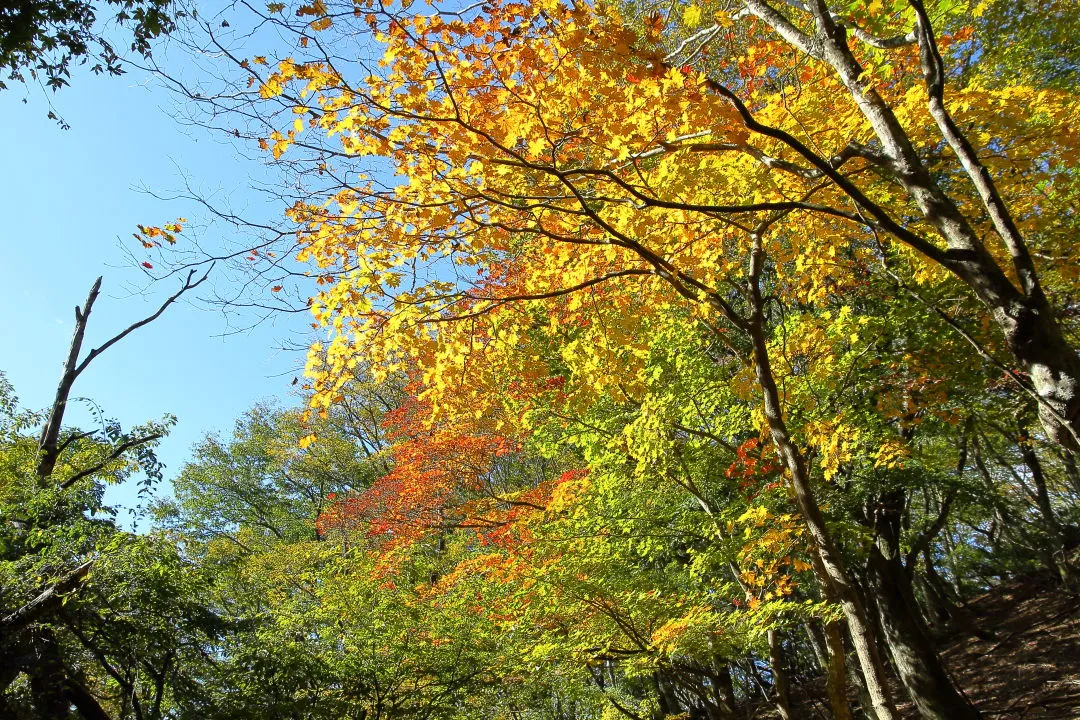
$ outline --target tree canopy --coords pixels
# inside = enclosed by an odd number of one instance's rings
[[[93,61],[92,71],[96,73],[121,74],[121,58],[97,17],[103,6],[116,12],[110,19],[118,25],[131,27],[130,50],[148,57],[154,39],[175,29],[175,17],[170,0],[106,0],[103,4],[81,0],[15,0],[0,7],[0,68],[8,74],[6,79],[25,82],[28,74],[53,90],[67,85],[70,81],[72,65]],[[0,79],[0,90],[7,85]]]
[[[129,545],[157,557],[150,578],[121,551],[108,555],[119,581],[68,580],[86,549],[69,547],[52,580],[21,591],[23,607],[46,585],[87,609],[51,622],[51,636],[23,641],[65,668],[62,698],[52,701],[26,662],[4,690],[30,717],[88,694],[106,717],[521,718],[552,720],[770,717],[825,717],[975,719],[998,711],[993,699],[969,692],[941,650],[949,637],[1002,640],[973,610],[976,596],[1019,577],[1044,579],[1056,599],[1075,591],[1080,489],[1080,357],[1077,353],[1077,63],[1066,37],[1076,22],[1066,3],[713,0],[679,4],[488,0],[474,5],[324,0],[247,10],[280,41],[241,57],[209,26],[206,46],[232,65],[224,92],[188,92],[231,135],[250,138],[287,177],[285,223],[243,254],[253,271],[273,273],[267,293],[305,293],[319,341],[310,347],[302,408],[253,407],[229,436],[208,436],[156,509],[156,532]],[[93,497],[72,500],[62,464],[40,469],[70,443],[58,429],[32,444],[13,410],[3,452],[37,462],[32,502],[60,496],[73,527],[94,523]],[[142,246],[166,269],[202,262],[169,227],[140,227]],[[67,537],[49,520],[48,544]],[[19,545],[12,563],[38,557]]]

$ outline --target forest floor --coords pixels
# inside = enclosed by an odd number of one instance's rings
[[[993,639],[984,639],[960,631],[942,644],[940,653],[947,669],[986,720],[1080,720],[1080,599],[1063,592],[1045,573],[1025,576],[1001,585],[969,602],[972,620],[983,630],[993,634]],[[794,699],[793,716],[799,720],[814,720],[827,717],[822,688],[796,688],[792,692]],[[905,719],[919,717],[911,702],[898,707]],[[772,716],[767,707],[759,705],[750,712],[752,717],[764,719]],[[895,687],[893,696],[902,698],[901,688]]]
[[[942,650],[942,659],[959,684],[987,719],[1032,720],[1080,720],[1080,600],[1053,586],[1047,574],[1027,576],[1002,585],[970,602],[969,607],[980,626],[993,631],[995,639],[986,640],[968,635],[955,637]]]

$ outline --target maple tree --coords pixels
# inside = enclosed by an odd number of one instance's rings
[[[887,42],[838,20],[819,2],[806,7],[804,16],[785,18],[766,4],[723,9],[692,47],[702,52],[738,20],[761,15],[752,32],[740,32],[729,63],[699,59],[686,48],[666,54],[632,32],[618,11],[534,5],[491,8],[467,21],[439,15],[409,15],[373,8],[365,20],[387,48],[382,61],[388,72],[354,81],[328,57],[305,62],[286,59],[264,79],[250,68],[263,96],[280,97],[298,116],[292,127],[272,132],[263,144],[278,157],[309,127],[339,138],[342,156],[386,156],[410,185],[383,191],[373,185],[351,184],[328,196],[330,207],[300,204],[293,218],[312,227],[302,257],[344,269],[368,267],[378,278],[346,278],[319,303],[330,314],[340,311],[361,329],[384,321],[364,305],[393,291],[413,260],[458,254],[467,268],[508,250],[515,234],[537,232],[557,253],[553,262],[521,263],[535,292],[569,291],[577,285],[633,275],[664,276],[689,301],[710,304],[725,317],[723,294],[701,263],[721,257],[741,267],[756,233],[782,244],[791,228],[814,233],[814,247],[762,247],[774,261],[815,268],[846,247],[872,266],[898,252],[916,255],[915,279],[946,270],[968,286],[1003,330],[1007,344],[1036,392],[1049,432],[1061,442],[1074,442],[1067,388],[1076,353],[1065,342],[1017,224],[1035,235],[1054,234],[1044,223],[1053,206],[1030,194],[1042,177],[1068,187],[1069,140],[1062,131],[1074,111],[1066,93],[1026,88],[988,89],[976,83],[955,90],[948,109],[940,98],[946,66],[920,4],[870,19],[911,30]],[[985,168],[949,113],[977,124],[980,110],[1025,94],[1038,98],[1016,122],[1043,126],[1038,140],[992,123],[979,128],[984,142],[1008,143],[1001,154],[1047,157],[1046,165],[1018,177],[1005,167]],[[434,282],[401,297],[392,327],[408,327],[429,312],[461,311],[513,299],[483,286],[470,295],[446,281]],[[975,187],[948,195],[927,169],[922,154],[934,158],[942,173]],[[844,118],[815,134],[813,151],[792,133],[817,117]],[[1000,266],[977,234],[985,229],[999,236],[1015,267]],[[310,32],[332,32],[333,20],[324,6],[310,6]],[[570,276],[543,275],[562,255],[580,269]],[[642,232],[644,223],[653,228],[680,227],[678,243]],[[942,40],[953,47],[974,41],[962,26]],[[941,153],[942,141],[958,156],[954,168]],[[346,252],[345,235],[369,242]],[[786,45],[795,51],[790,60],[769,51]],[[812,81],[816,92],[785,93]],[[899,249],[876,246],[891,234]],[[746,186],[759,196],[746,201],[738,193]],[[899,183],[903,194],[888,191],[881,183]],[[1008,212],[1002,192],[1018,207]],[[584,76],[609,82],[577,83]]]

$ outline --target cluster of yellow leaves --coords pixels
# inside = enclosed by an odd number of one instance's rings
[[[613,18],[552,3],[498,5],[472,21],[446,20],[437,15],[395,20],[379,37],[387,44],[384,75],[366,78],[364,98],[357,98],[324,64],[283,61],[261,89],[265,96],[277,95],[289,83],[302,83],[301,97],[313,97],[320,110],[318,125],[340,140],[344,153],[390,157],[407,182],[388,194],[361,186],[335,195],[325,207],[297,206],[289,216],[305,227],[302,258],[323,267],[356,267],[320,296],[314,307],[318,321],[335,330],[327,356],[311,367],[319,388],[330,394],[355,352],[368,352],[392,369],[407,358],[425,357],[432,387],[462,372],[465,356],[477,351],[476,332],[437,328],[438,348],[432,348],[432,324],[454,316],[500,315],[498,320],[483,318],[484,346],[512,346],[532,318],[505,308],[502,298],[576,287],[617,272],[656,273],[658,263],[677,266],[711,286],[741,267],[740,236],[714,218],[691,208],[751,186],[764,200],[770,188],[787,193],[760,163],[738,152],[749,139],[729,104],[705,90],[706,81],[695,72],[664,66],[658,57],[632,54],[633,36]],[[605,336],[572,339],[564,355],[601,384],[611,375],[598,369],[643,354],[647,345],[608,326]],[[464,268],[440,272],[446,278],[403,293],[397,287],[402,266],[419,262],[432,266],[448,259]],[[494,283],[468,268],[500,260],[514,255],[517,276]],[[265,144],[278,157],[296,137],[299,127],[270,135]],[[663,296],[663,284],[636,282],[645,304]],[[641,203],[641,197],[690,206],[688,210]],[[716,150],[683,152],[700,139]],[[656,254],[656,263],[643,260],[637,246]],[[585,196],[604,196],[594,208]]]
[[[849,462],[860,449],[862,433],[859,428],[843,422],[841,418],[829,420],[825,419],[809,422],[803,427],[808,443],[817,450],[820,456],[819,464],[824,477],[828,480],[835,476],[841,466]]]
[[[298,204],[288,214],[302,229],[302,258],[327,271],[313,308],[318,322],[331,330],[330,346],[309,366],[321,404],[330,402],[359,355],[392,372],[414,362],[424,367],[429,388],[447,400],[492,390],[490,383],[463,380],[475,368],[469,357],[511,350],[537,321],[523,305],[544,303],[549,293],[588,286],[617,285],[602,301],[649,308],[671,302],[671,288],[657,278],[681,272],[685,300],[740,276],[746,263],[747,235],[711,210],[747,204],[804,201],[846,207],[836,189],[803,175],[776,169],[801,160],[779,141],[749,133],[731,106],[694,67],[675,68],[647,47],[613,8],[544,2],[493,2],[467,15],[381,13],[369,2],[356,6],[384,50],[379,70],[364,78],[342,78],[328,62],[281,60],[260,87],[263,97],[300,97],[292,126],[270,133],[261,144],[278,158],[310,127],[325,132],[346,156],[387,159],[402,183],[390,190],[363,180],[317,204]],[[870,142],[873,135],[846,88],[826,65],[791,53],[782,42],[765,35],[752,37],[731,62],[743,75],[757,120],[802,137],[812,127],[812,145],[826,158],[853,142]],[[815,304],[834,294],[855,291],[867,266],[877,261],[876,239],[841,217],[795,211],[776,222],[764,249],[789,280],[784,290],[800,302]],[[1007,144],[1011,157],[1073,158],[1075,140],[1061,129],[1076,121],[1076,102],[1051,92],[971,86],[949,95],[949,104],[981,144]],[[938,144],[928,109],[915,47],[885,53],[860,49],[866,79],[892,107],[916,146]],[[568,339],[561,350],[574,372],[591,379],[599,395],[613,391],[609,366],[639,366],[649,344],[610,324],[598,333],[593,324]],[[1028,230],[1044,231],[1049,217],[1045,193],[1031,177],[1015,179],[991,157],[989,163]],[[875,181],[867,160],[854,158],[844,168],[869,197],[901,215],[920,215],[892,183]],[[903,249],[921,282],[940,282],[942,271]],[[587,295],[572,296],[564,316],[549,315],[552,328],[582,312]],[[703,23],[712,10],[690,4],[680,18],[688,29]],[[316,2],[303,10],[325,31],[327,9]],[[711,19],[724,30],[736,23],[721,12]],[[1047,133],[1018,132],[1042,122]]]
[[[740,574],[748,608],[752,611],[758,610],[763,603],[791,596],[797,585],[792,573],[802,573],[811,569],[810,565],[796,554],[805,551],[805,527],[794,515],[787,513],[776,513],[762,505],[755,505],[747,509],[735,522],[744,526],[743,535],[746,542],[738,554]]]

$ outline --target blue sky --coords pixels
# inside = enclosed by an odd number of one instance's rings
[[[197,128],[183,127],[174,120],[173,97],[140,71],[116,78],[80,72],[69,87],[52,96],[55,106],[72,128],[64,131],[46,117],[49,107],[41,90],[14,85],[0,94],[3,170],[0,174],[0,248],[0,364],[26,407],[45,407],[53,394],[73,326],[73,307],[82,303],[95,276],[104,275],[103,291],[89,325],[87,348],[154,310],[177,285],[174,281],[152,286],[146,295],[132,294],[148,281],[124,249],[138,250],[132,235],[137,223],[160,225],[182,215],[198,225],[207,218],[192,202],[155,200],[146,190],[168,196],[187,184],[258,217],[274,212],[249,187],[262,167]],[[210,431],[228,431],[236,418],[256,401],[270,399],[292,403],[290,382],[304,361],[301,354],[274,349],[302,337],[309,318],[303,315],[283,315],[250,331],[238,332],[219,313],[184,302],[102,355],[79,380],[75,394],[89,397],[126,426],[172,413],[180,422],[159,450],[170,478],[179,469],[193,443]],[[117,505],[131,506],[137,501],[132,488],[116,488],[108,496]],[[201,239],[213,244],[226,227],[205,228]],[[77,411],[69,417],[72,424],[86,422],[88,415]]]

